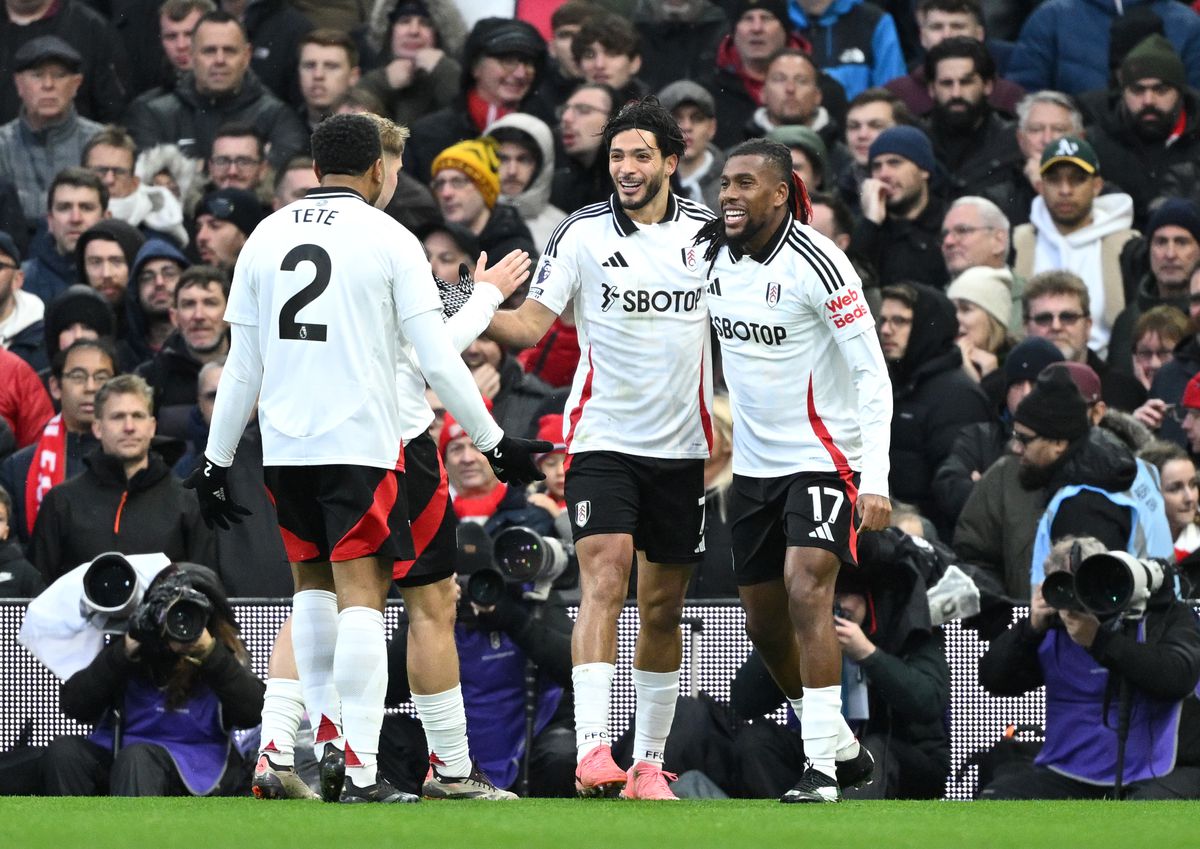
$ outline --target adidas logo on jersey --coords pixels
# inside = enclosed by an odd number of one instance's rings
[[[604,267],[618,267],[627,268],[630,266],[619,251],[618,251],[601,264]]]

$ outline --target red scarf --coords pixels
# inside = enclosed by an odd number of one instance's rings
[[[26,483],[25,502],[25,509],[28,533],[32,534],[37,515],[45,495],[50,489],[64,480],[66,461],[66,429],[60,413],[49,420],[37,442]]]
[[[453,499],[453,507],[458,518],[463,520],[480,518],[487,519],[494,515],[507,492],[507,484],[497,483],[496,487],[486,494],[477,496],[466,496],[461,494]]]
[[[468,115],[481,134],[484,129],[500,118],[515,111],[502,106],[492,104],[482,98],[473,87],[468,93],[467,97]]]

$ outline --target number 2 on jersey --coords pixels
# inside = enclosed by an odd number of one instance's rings
[[[327,341],[327,324],[297,323],[296,318],[299,311],[317,299],[328,287],[331,277],[331,260],[324,248],[311,244],[303,244],[295,247],[283,258],[281,271],[294,271],[301,262],[308,261],[315,265],[315,275],[313,280],[284,303],[279,316],[279,335],[281,339],[323,342]]]

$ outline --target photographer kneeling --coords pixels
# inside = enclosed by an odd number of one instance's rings
[[[251,770],[232,742],[232,728],[251,728],[260,722],[264,685],[249,668],[249,654],[240,639],[231,608],[216,575],[206,567],[181,562],[165,569],[152,580],[123,637],[114,638],[88,665],[65,680],[59,697],[63,712],[76,721],[96,726],[87,737],[59,737],[50,744],[41,763],[46,793],[52,795],[172,796],[245,794]]]
[[[1015,696],[1046,685],[1045,742],[1034,761],[1009,763],[998,768],[994,780],[980,791],[980,799],[1088,799],[1118,796],[1131,799],[1200,799],[1200,706],[1195,693],[1200,677],[1200,632],[1193,609],[1174,598],[1172,576],[1152,561],[1138,561],[1123,552],[1110,552],[1096,539],[1067,537],[1054,545],[1045,565],[1046,580],[1034,587],[1029,614],[993,640],[979,664],[980,685],[995,696]],[[1120,736],[1126,736],[1122,763]]]

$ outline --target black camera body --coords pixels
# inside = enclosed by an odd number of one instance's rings
[[[144,595],[142,601],[130,619],[128,631],[129,636],[141,643],[169,640],[188,644],[201,636],[213,611],[213,606],[207,595],[194,588],[185,573],[176,572],[156,581]]]

